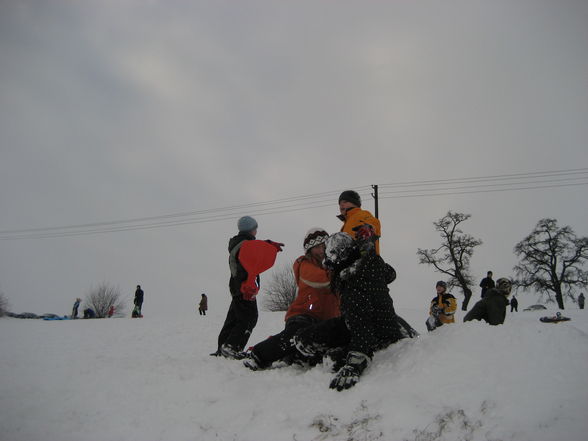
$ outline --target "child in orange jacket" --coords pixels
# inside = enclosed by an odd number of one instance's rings
[[[303,244],[305,253],[294,262],[293,269],[298,289],[297,296],[288,309],[285,318],[286,323],[283,331],[255,345],[249,353],[249,358],[243,361],[246,366],[253,370],[268,368],[273,363],[297,352],[291,340],[298,331],[315,323],[340,316],[339,303],[339,298],[331,291],[329,274],[322,264],[324,258],[325,244],[328,234],[325,230],[318,228],[313,228],[306,233]]]

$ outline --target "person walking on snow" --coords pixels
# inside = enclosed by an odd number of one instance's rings
[[[71,319],[77,319],[78,317],[78,311],[81,301],[81,299],[80,298],[76,298],[76,299],[73,306],[72,311]]]
[[[142,306],[144,298],[144,291],[142,290],[140,285],[137,285],[136,292],[135,290],[134,304],[135,306],[132,313],[132,317],[136,318],[141,317],[142,317]]]
[[[211,354],[215,356],[221,355],[227,358],[236,359],[242,359],[245,355],[243,350],[257,322],[258,314],[257,302],[255,297],[259,289],[260,278],[258,274],[252,274],[254,287],[246,283],[251,278],[241,261],[241,250],[246,242],[256,240],[258,225],[256,220],[249,216],[243,216],[238,221],[238,234],[230,239],[228,248],[230,274],[229,286],[232,299],[225,321],[218,337],[217,351]],[[266,242],[273,246],[275,252],[282,251],[283,244],[267,240]]]
[[[511,308],[511,312],[518,312],[518,301],[516,297],[513,297],[510,301]]]
[[[375,234],[378,238],[381,237],[381,228],[380,221],[372,215],[369,211],[361,209],[361,199],[359,194],[352,190],[346,190],[341,193],[338,200],[340,213],[337,217],[344,223],[340,231],[348,234],[353,238],[355,237],[357,229],[363,225],[367,224],[372,226]],[[376,254],[380,255],[379,246],[379,240],[376,240],[375,245]]]
[[[312,228],[306,234],[303,241],[304,255],[299,257],[293,264],[293,271],[298,290],[296,298],[289,307],[285,316],[285,330],[255,345],[249,354],[249,358],[244,360],[244,365],[253,370],[258,370],[270,367],[272,363],[298,353],[290,339],[300,330],[318,322],[340,316],[339,299],[331,290],[329,275],[322,263],[325,257],[325,243],[329,234],[322,228]]]
[[[206,312],[208,308],[207,305],[207,298],[206,294],[202,293],[200,302],[199,303],[199,314],[202,315],[206,315]]]
[[[486,293],[485,297],[477,302],[472,309],[468,312],[464,318],[464,322],[475,320],[483,320],[492,325],[496,325],[503,324],[506,316],[506,308],[509,302],[507,297],[511,294],[512,282],[507,278],[501,278],[496,281],[496,287],[489,289]]]
[[[438,327],[448,323],[454,323],[454,315],[457,308],[457,302],[455,298],[452,294],[446,292],[447,288],[446,282],[442,281],[438,281],[436,284],[437,295],[431,300],[429,312],[430,316],[426,323],[428,331],[431,331]]]
[[[585,299],[584,293],[581,293],[579,297],[578,296],[578,301],[579,309],[584,309]]]

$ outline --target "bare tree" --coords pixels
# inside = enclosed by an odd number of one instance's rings
[[[440,247],[433,249],[418,249],[417,254],[419,258],[419,263],[424,264],[433,265],[437,271],[448,276],[449,280],[447,281],[449,288],[459,286],[464,294],[464,299],[462,305],[462,310],[466,311],[470,299],[472,294],[470,287],[474,282],[470,273],[470,260],[473,254],[475,247],[481,245],[482,241],[464,233],[460,228],[460,224],[469,219],[471,215],[449,211],[446,215],[437,221],[433,223],[435,230],[439,232],[442,239],[442,243]]]
[[[90,289],[84,304],[93,309],[97,318],[102,318],[107,317],[109,310],[113,305],[117,313],[122,313],[124,309],[124,304],[121,298],[121,294],[118,287],[114,287],[106,282],[102,282],[98,287]]]
[[[267,283],[264,284],[264,307],[270,311],[286,311],[295,298],[297,291],[297,286],[294,274],[291,265],[285,264],[273,271]]]
[[[8,311],[9,303],[5,295],[1,290],[0,293],[0,317],[4,316]]]
[[[588,272],[582,268],[584,264],[588,259],[588,237],[578,238],[569,226],[558,227],[557,220],[546,218],[540,220],[533,231],[514,247],[514,252],[521,260],[513,269],[519,278],[514,282],[516,286],[526,290],[533,288],[540,293],[546,295],[549,302],[555,300],[560,309],[564,310],[564,297],[568,297],[575,301],[573,291],[575,287],[586,287],[588,283]]]

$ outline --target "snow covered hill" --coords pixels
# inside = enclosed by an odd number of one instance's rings
[[[45,322],[37,320],[0,319],[0,439],[13,441],[146,440],[299,441],[322,440],[358,440],[415,441],[452,440],[583,441],[588,431],[588,311],[566,311],[573,321],[553,325],[540,323],[537,318],[556,311],[508,313],[506,325],[493,327],[478,322],[445,326],[428,335],[424,329],[424,312],[401,309],[397,312],[423,334],[413,341],[404,341],[377,354],[357,386],[340,393],[327,388],[332,374],[320,366],[307,371],[293,366],[252,373],[239,362],[210,356],[226,311],[220,309],[203,318],[189,312],[177,318],[112,319]],[[259,323],[251,339],[251,345],[283,328],[283,313],[261,312]]]

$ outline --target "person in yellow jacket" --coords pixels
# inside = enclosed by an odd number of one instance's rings
[[[429,312],[430,315],[426,322],[427,329],[431,331],[438,327],[448,323],[455,323],[454,315],[457,308],[457,302],[455,298],[452,294],[446,292],[447,290],[447,284],[443,281],[438,281],[436,284],[437,295],[431,300]]]
[[[356,237],[356,229],[366,224],[371,225],[373,228],[377,237],[381,237],[381,228],[380,221],[369,212],[369,211],[361,209],[361,199],[358,193],[352,190],[346,190],[341,193],[338,200],[340,213],[337,217],[344,222],[344,223],[340,231],[348,234],[352,237]],[[380,255],[379,246],[379,239],[375,243],[376,254]]]

